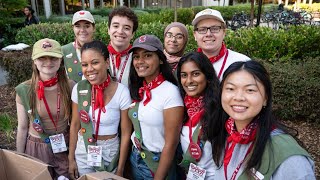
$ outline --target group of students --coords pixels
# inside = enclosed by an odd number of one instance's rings
[[[93,16],[87,11],[79,11],[74,14],[72,24],[75,37],[75,41],[61,47],[57,41],[50,39],[43,39],[36,42],[33,47],[32,58],[33,73],[31,79],[16,86],[17,113],[18,117],[17,150],[40,159],[53,167],[52,175],[54,179],[64,178],[75,179],[84,174],[99,171],[107,171],[122,176],[127,173],[126,162],[130,158],[131,179],[183,179],[197,177],[204,179],[315,179],[313,162],[310,156],[295,140],[290,134],[291,130],[272,117],[272,88],[268,72],[261,64],[227,48],[223,40],[226,33],[226,23],[218,10],[206,9],[198,13],[192,23],[194,30],[193,34],[199,47],[197,51],[183,54],[189,38],[187,28],[183,24],[176,22],[169,24],[164,31],[164,47],[159,38],[153,35],[142,35],[130,43],[138,27],[138,18],[132,10],[126,7],[118,7],[109,14],[108,32],[111,42],[107,45],[94,39],[95,23]]]

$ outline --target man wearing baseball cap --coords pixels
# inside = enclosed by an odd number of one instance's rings
[[[77,12],[73,15],[72,23],[72,27],[74,32],[75,37],[75,41],[63,46],[62,48],[64,55],[64,61],[66,69],[69,79],[71,79],[77,82],[83,79],[84,79],[82,72],[81,65],[81,58],[80,49],[84,43],[90,42],[93,40],[93,36],[95,31],[95,21],[92,15],[89,11],[82,10]]]
[[[197,13],[192,23],[194,27],[194,36],[198,46],[198,52],[202,52],[209,58],[212,63],[218,77],[221,81],[224,71],[234,62],[239,61],[246,61],[251,59],[244,55],[226,48],[226,46],[223,40],[226,34],[226,27],[227,29],[226,23],[223,18],[220,12],[216,10],[210,9],[206,9]]]

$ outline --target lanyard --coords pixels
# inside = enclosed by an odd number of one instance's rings
[[[57,133],[57,124],[59,119],[60,113],[60,93],[59,86],[58,84],[57,91],[57,111],[56,120],[55,122],[51,113],[50,109],[46,100],[46,98],[44,95],[43,99],[45,106],[45,107],[50,118],[56,130]]]
[[[236,177],[237,173],[238,173],[241,166],[249,153],[253,147],[253,143],[252,143],[246,153],[244,158],[243,159],[239,164],[233,173],[230,179],[230,180],[234,180]],[[230,161],[224,164],[225,179],[227,180],[227,167]],[[229,144],[230,143],[227,143],[227,144],[226,148],[227,147],[225,151],[225,155],[228,148]]]
[[[121,83],[122,78],[127,62],[128,62],[129,54],[127,54],[121,70],[118,80],[119,83]],[[115,65],[115,60],[112,54],[111,53],[111,58],[113,66],[113,76],[116,77],[118,77],[115,75],[117,75],[116,71],[117,69]],[[121,56],[120,59],[121,61]]]
[[[228,55],[228,51],[227,49],[226,55],[225,55],[223,63],[221,67],[218,75],[218,79],[220,79],[220,77],[222,74],[223,70],[225,66]]]
[[[95,91],[92,85],[92,91],[91,95],[92,103],[91,102],[92,110],[92,120],[95,124],[95,140],[97,140],[99,129],[100,122],[101,110],[102,109],[98,108],[99,109],[97,122],[95,120],[95,112],[94,108],[95,100]]]

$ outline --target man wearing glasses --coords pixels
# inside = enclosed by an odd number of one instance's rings
[[[194,27],[194,31],[193,33],[198,46],[198,52],[204,53],[210,60],[214,68],[219,79],[221,80],[224,72],[233,62],[240,61],[246,61],[251,59],[244,55],[231,50],[226,48],[226,46],[223,41],[226,34],[226,24],[220,12],[216,10],[206,9],[196,14],[196,15],[192,23]]]

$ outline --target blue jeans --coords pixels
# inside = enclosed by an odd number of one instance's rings
[[[132,151],[130,157],[131,166],[132,170],[132,175],[134,179],[135,180],[152,180],[153,178],[152,173],[151,175],[151,171],[149,168],[143,160],[139,153],[137,149],[133,146]]]

